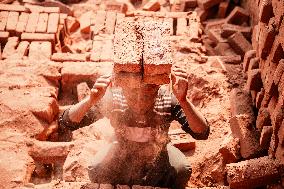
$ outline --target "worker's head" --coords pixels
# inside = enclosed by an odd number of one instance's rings
[[[141,84],[139,87],[135,86],[136,87],[130,86],[122,86],[123,92],[125,96],[127,103],[130,109],[135,113],[144,114],[150,110],[154,107],[155,99],[156,99],[159,87],[159,85],[149,84]]]

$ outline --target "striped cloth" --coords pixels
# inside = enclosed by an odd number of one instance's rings
[[[134,119],[134,115],[128,107],[126,99],[121,88],[112,88],[112,90],[107,92],[104,97],[98,105],[91,108],[91,109],[81,121],[80,123],[75,123],[70,120],[68,116],[69,108],[60,116],[59,121],[60,128],[75,130],[81,127],[88,125],[104,116],[109,117],[111,121],[112,125],[118,133],[123,125],[127,125],[129,127],[134,124],[128,124],[131,123],[136,123],[134,127],[152,127],[157,128],[161,131],[163,135],[167,135],[168,130],[171,122],[174,120],[178,121],[181,125],[182,129],[189,133],[196,139],[207,139],[209,132],[209,130],[204,133],[199,134],[192,131],[189,126],[188,122],[184,113],[180,105],[174,95],[171,93],[164,87],[160,87],[157,95],[153,110],[148,113],[147,117],[146,124],[140,124]]]

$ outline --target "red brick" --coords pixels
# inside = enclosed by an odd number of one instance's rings
[[[268,112],[267,108],[261,108],[259,111],[256,122],[256,128],[257,128],[259,132],[261,132],[264,126],[268,126],[271,125],[270,113]]]
[[[12,4],[0,4],[0,11],[9,11],[24,12],[28,12],[28,10],[25,6]]]
[[[138,35],[136,30],[135,28],[134,19],[130,18],[126,18],[123,22],[118,22],[116,26],[116,32],[114,40],[114,71],[117,73],[121,71],[132,72],[141,72],[142,68],[141,60],[142,58],[142,52],[143,46],[142,41],[142,37]]]
[[[261,1],[260,5],[259,20],[264,23],[268,23],[270,18],[273,17],[273,13],[272,0],[265,0]]]
[[[251,120],[254,121],[254,117],[252,100],[249,93],[246,91],[239,89],[235,88],[231,91],[230,95],[231,109],[231,115],[234,116],[244,114],[251,115],[249,116],[253,119]]]
[[[195,140],[191,137],[190,137],[186,134],[171,134],[170,136],[169,134],[171,141],[171,142],[173,145],[174,146],[180,150],[184,152],[195,149]]]
[[[231,135],[230,135],[224,139],[219,150],[219,151],[222,155],[224,160],[225,160],[226,164],[231,163],[237,162],[241,158],[240,151],[240,142],[238,138],[231,137],[233,136]]]
[[[183,0],[176,0],[176,2],[175,0],[171,6],[171,10],[169,11],[174,12],[185,12],[185,1]]]
[[[8,40],[9,36],[9,32],[1,32],[0,30],[0,43],[2,44],[6,44],[6,43]]]
[[[7,58],[15,53],[16,49],[17,46],[19,42],[19,38],[17,37],[11,37],[9,38],[8,39],[8,40],[3,50],[2,54],[2,58]]]
[[[228,41],[231,46],[239,55],[244,56],[246,52],[252,49],[252,45],[250,43],[241,33],[238,32],[234,34],[228,38]]]
[[[116,185],[116,189],[131,189],[129,186],[125,185]]]
[[[52,55],[51,60],[58,62],[82,62],[86,61],[86,54],[81,54],[65,53],[55,53],[53,54]]]
[[[77,85],[77,96],[78,102],[82,101],[83,99],[89,95],[90,95],[90,89],[87,84],[86,82],[83,82]]]
[[[117,86],[127,86],[125,85],[131,86],[136,88],[137,87],[141,86],[142,82],[142,74],[138,73],[132,73],[122,72],[118,72],[120,73],[116,73],[114,79],[114,84]]]
[[[246,89],[249,90],[257,91],[257,92],[261,90],[262,86],[261,78],[260,74],[261,74],[259,69],[253,69],[248,71],[248,77],[246,85]]]
[[[109,61],[113,61],[113,41],[111,40],[104,40],[103,44],[104,43],[104,45],[102,47],[102,49],[100,57],[100,61],[104,61],[103,62],[107,61],[107,62]]]
[[[203,9],[206,10],[222,2],[222,0],[197,0],[198,6]]]
[[[270,114],[272,115],[272,113],[273,113],[277,103],[277,99],[278,100],[276,96],[272,96],[268,104],[268,107],[267,107]]]
[[[116,1],[112,2],[108,1],[106,4],[106,8],[105,10],[109,12],[113,12],[115,11],[120,12],[125,14],[127,12],[128,8],[127,4],[120,2],[114,2]]]
[[[8,31],[13,34],[17,33],[16,32],[16,27],[18,22],[19,16],[19,12],[9,12],[9,14],[6,27],[6,31]]]
[[[228,9],[229,5],[229,2],[227,1],[223,1],[225,2],[221,2],[219,5],[219,7],[217,17],[220,18],[225,18],[226,17],[226,13]]]
[[[284,108],[283,97],[281,96],[280,95],[277,102],[277,99],[275,100],[276,102],[274,102],[275,106],[274,104],[274,109],[270,111],[272,112],[271,115],[271,121],[273,128],[274,132],[277,133],[282,123],[284,116]]]
[[[47,33],[57,33],[59,22],[59,14],[57,13],[50,13],[49,15],[47,29]]]
[[[203,22],[203,24],[206,24],[205,31],[208,31],[210,29],[220,29],[223,24],[226,23],[226,19],[212,19],[210,20],[205,21],[207,22]]]
[[[273,80],[276,85],[278,85],[280,81],[282,74],[283,76],[284,70],[284,59],[281,59],[278,64],[276,69],[274,73]]]
[[[167,74],[157,74],[155,75],[144,75],[143,78],[143,82],[147,84],[153,84],[158,85],[169,84],[170,82],[170,78],[169,76],[171,75]]]
[[[25,7],[26,7],[31,11],[29,12],[45,13],[60,13],[60,9],[59,7],[55,7],[54,5],[54,7],[40,6],[36,5],[26,4]]]
[[[277,160],[279,160],[283,165],[284,163],[284,146],[283,148],[284,144],[284,122],[283,120],[281,127],[279,129],[277,137],[278,139],[278,145],[276,149],[275,155]]]
[[[254,50],[250,50],[246,52],[244,56],[243,64],[243,68],[244,72],[247,72],[249,65],[251,59],[256,57],[256,51]]]
[[[278,84],[278,90],[279,94],[283,95],[284,93],[284,75],[283,73],[279,83]]]
[[[269,24],[267,28],[266,26],[262,31],[259,37],[259,56],[260,54],[261,58],[266,59],[266,58],[269,54],[271,50],[271,48],[275,39],[275,37],[277,33],[274,28],[273,25]]]
[[[54,46],[55,42],[55,34],[38,33],[37,33],[22,33],[21,36],[21,40],[30,41],[50,41]]]
[[[19,15],[19,19],[16,27],[16,33],[20,34],[25,31],[26,26],[28,21],[29,15],[28,13],[22,12],[20,16]]]
[[[134,185],[133,184],[132,189],[154,189],[154,187],[148,186],[147,186]]]
[[[66,14],[70,16],[73,16],[74,11],[73,10],[69,5],[62,3],[64,2],[58,1],[44,1],[42,4],[42,6],[44,6],[47,12],[48,9],[52,9],[56,10],[53,8],[58,8],[55,13],[61,13]]]
[[[227,19],[227,22],[232,24],[241,25],[244,23],[248,23],[249,19],[249,13],[244,9],[240,7],[236,6],[231,12],[226,19]]]
[[[74,145],[73,143],[67,142],[55,142],[37,141],[32,141],[27,144],[29,148],[29,154],[35,161],[47,164],[50,163],[55,163],[59,161],[61,162],[65,161],[66,158],[69,153],[69,152]]]
[[[46,13],[40,13],[38,23],[36,28],[36,32],[43,33],[45,33],[47,31],[48,19],[48,14]]]
[[[49,60],[51,56],[52,52],[52,46],[51,42],[44,41],[46,42],[40,41],[35,41],[31,42],[29,50],[29,58],[35,60]]]
[[[151,0],[143,6],[143,10],[150,11],[158,11],[160,9],[160,5],[161,6],[159,1],[157,0]]]
[[[6,26],[8,18],[9,12],[7,11],[1,11],[0,14],[0,31],[5,31]]]
[[[94,15],[92,11],[89,11],[81,15],[80,19],[79,17],[80,27],[80,31],[83,33],[90,33],[91,19],[93,16]]]
[[[269,148],[271,138],[273,130],[272,126],[264,126],[261,133],[260,141],[260,145],[262,149],[268,150]]]
[[[241,60],[241,56],[237,55],[230,55],[228,56],[218,56],[221,61],[228,64],[240,64],[242,59]]]
[[[284,51],[279,39],[280,38],[277,38],[275,39],[276,43],[273,43],[276,45],[273,45],[272,50],[270,55],[272,58],[272,60],[271,61],[278,64],[281,59],[284,59]]]
[[[253,27],[252,34],[252,40],[251,38],[253,49],[256,50],[260,49],[259,48],[259,39],[260,31],[259,27],[260,23],[258,24]],[[258,52],[257,50],[257,55],[258,53]]]
[[[188,33],[187,23],[187,19],[185,18],[178,18],[177,21],[177,26],[176,35],[180,36],[185,35]]]
[[[98,35],[99,33],[103,33],[104,27],[105,26],[106,12],[104,11],[97,11],[97,13],[94,20],[93,21],[95,25],[94,26],[94,30],[92,31],[94,35]]]
[[[91,57],[91,61],[97,62],[100,61],[102,50],[103,42],[100,38],[100,40],[93,40],[93,43]]]
[[[226,166],[227,174],[227,180],[230,186],[230,188],[234,189],[247,188],[253,188],[261,186],[265,186],[268,184],[273,183],[280,178],[280,174],[281,166],[278,162],[273,159],[269,158],[268,156],[264,156],[264,157],[243,161],[236,163],[227,164]]]
[[[116,13],[114,12],[106,12],[106,17],[105,28],[105,32],[108,34],[113,34],[114,32],[115,25],[116,19]]]
[[[36,30],[37,25],[39,17],[39,13],[31,13],[29,16],[28,23],[27,21],[26,29],[25,31],[29,33],[34,33]]]
[[[255,157],[259,155],[261,151],[261,149],[259,145],[259,134],[254,128],[251,120],[252,120],[251,116],[250,116],[246,114],[240,114],[242,115],[237,115],[232,117],[230,120],[230,127],[232,131],[233,136],[238,138],[240,139],[241,155],[244,159],[249,158]]]
[[[216,52],[220,55],[225,56],[229,56],[233,55],[231,56],[237,55],[227,42],[221,42],[223,43],[218,43],[216,47],[214,48]]]
[[[172,18],[165,18],[164,21],[165,22],[169,24],[170,30],[170,35],[173,35],[174,31],[173,33],[173,25],[174,19]]]
[[[221,25],[221,36],[225,38],[227,38],[233,34],[237,32],[239,32],[243,34],[247,39],[250,39],[251,37],[252,28],[250,27],[241,26],[232,24],[226,24],[228,23]]]
[[[257,109],[260,109],[262,101],[264,97],[264,90],[262,87],[261,91],[260,91],[257,93],[255,105]]]

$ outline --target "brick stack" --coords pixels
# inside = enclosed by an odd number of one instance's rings
[[[122,22],[118,23],[116,27],[116,31],[114,49],[115,56],[114,61],[114,71],[117,76],[117,84],[122,86],[127,85],[121,76],[126,75],[131,75],[131,81],[127,80],[129,86],[130,82],[133,86],[137,86],[142,82],[152,84],[160,84],[169,83],[169,75],[172,63],[171,50],[170,43],[168,39],[170,32],[169,24],[158,21],[148,21],[144,19],[127,18]]]
[[[248,103],[239,101],[235,99],[231,101],[234,104],[250,104],[250,109],[254,106],[257,110],[256,120],[251,116],[247,116],[245,120],[244,115],[234,116],[231,121],[232,132],[240,139],[241,151],[242,157],[249,160],[233,164],[227,164],[227,170],[228,176],[227,180],[231,188],[251,188],[259,186],[271,185],[271,184],[281,180],[281,174],[283,173],[284,155],[284,150],[283,146],[284,142],[284,103],[283,99],[284,93],[283,87],[284,75],[284,39],[282,34],[284,31],[284,23],[283,19],[284,11],[284,5],[279,1],[261,0],[258,5],[253,1],[246,2],[248,9],[253,7],[250,12],[254,24],[252,32],[252,50],[247,50],[244,55],[243,64],[243,71],[248,78],[243,90],[245,94],[250,94],[252,102]],[[247,136],[243,138],[249,142],[250,147],[248,147],[254,156],[245,155],[242,151],[242,136]],[[238,128],[242,128],[241,130],[235,131],[237,123],[241,123]],[[232,105],[232,113],[237,109],[236,105]],[[267,153],[269,156],[260,157]],[[280,188],[281,184],[274,184]],[[259,15],[256,15],[257,10],[259,10]],[[249,109],[241,108],[241,110],[247,110]],[[248,129],[245,133],[244,127]],[[241,135],[239,131],[243,131],[243,134]],[[247,37],[244,32],[243,37]],[[282,179],[282,186],[283,188],[283,177]],[[244,106],[237,106],[237,107],[246,107]]]
[[[15,36],[19,37],[19,41],[28,41],[29,43],[33,41],[47,41],[51,42],[53,51],[55,47],[59,48],[62,46],[59,33],[62,33],[61,37],[65,37],[66,33],[64,31],[65,27],[65,18],[68,16],[65,14],[61,14],[59,7],[45,7],[39,6],[33,7],[29,7],[19,5],[1,4],[0,7],[0,16],[1,20],[0,25],[0,29],[1,43],[3,47],[8,40],[8,37],[13,37]],[[20,48],[24,48],[23,46]]]

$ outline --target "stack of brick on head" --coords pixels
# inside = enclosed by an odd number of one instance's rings
[[[114,41],[114,52],[115,56],[114,61],[114,69],[116,82],[118,86],[129,85],[136,86],[143,83],[146,84],[153,84],[157,85],[166,84],[170,82],[169,74],[170,75],[172,60],[171,48],[169,39],[170,33],[170,26],[167,22],[146,20],[131,18],[130,17],[125,19],[118,23],[115,32],[116,33]]]
[[[177,189],[184,188],[190,176],[191,170],[184,154],[170,143],[168,132],[170,124],[175,119],[181,124],[183,129],[197,139],[207,139],[209,132],[209,127],[206,120],[187,98],[188,78],[185,68],[172,66],[171,50],[169,41],[170,27],[165,23],[143,19],[125,18],[116,24],[114,46],[115,51],[114,76],[103,76],[98,78],[91,91],[90,95],[80,102],[65,111],[59,120],[61,131],[68,129],[74,130],[86,125],[104,116],[108,117],[114,130],[112,141],[99,151],[88,168],[90,180],[96,183],[103,183],[133,185],[140,185],[160,187],[168,187]],[[162,85],[170,82],[171,75],[173,94]],[[108,87],[113,80],[116,87]]]

